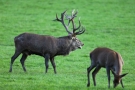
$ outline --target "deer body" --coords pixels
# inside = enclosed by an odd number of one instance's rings
[[[90,55],[91,62],[91,66],[87,68],[87,72],[88,82],[87,86],[90,86],[90,82],[89,78],[90,80],[89,75],[91,70],[95,68],[95,69],[92,73],[93,80],[94,84],[95,87],[96,85],[95,77],[98,72],[101,68],[102,67],[106,68],[108,79],[108,86],[110,89],[110,72],[111,70],[114,76],[114,80],[113,83],[115,88],[119,83],[120,81],[123,88],[124,87],[122,81],[122,77],[126,75],[126,74],[121,75],[122,71],[123,60],[120,54],[108,48],[97,48],[91,52]]]
[[[35,54],[41,56],[45,58],[45,62],[46,70],[45,72],[47,72],[49,65],[48,66],[48,61],[50,60],[52,65],[54,69],[55,74],[56,72],[56,66],[54,61],[54,57],[58,55],[67,55],[72,51],[76,50],[77,49],[82,49],[80,48],[84,45],[77,37],[76,39],[76,35],[80,35],[80,34],[84,33],[85,29],[84,28],[80,29],[81,24],[79,20],[79,26],[80,27],[76,28],[73,20],[77,12],[76,13],[72,13],[71,19],[67,18],[69,19],[69,23],[67,24],[69,25],[72,20],[73,30],[73,32],[71,32],[68,30],[68,26],[67,27],[65,24],[64,19],[66,11],[61,14],[61,18],[59,19],[56,14],[56,18],[55,21],[58,21],[62,23],[69,35],[61,37],[56,38],[56,37],[51,36],[47,35],[41,35],[29,33],[23,33],[19,35],[14,38],[15,48],[15,52],[13,56],[11,58],[10,68],[9,72],[12,72],[12,66],[16,58],[21,54],[22,54],[22,56],[20,60],[21,63],[24,71],[26,71],[26,69],[24,63],[28,55]],[[77,33],[78,28],[79,30]]]
[[[21,50],[24,53],[29,55],[32,54],[36,54],[42,56],[43,56],[48,53],[49,55],[50,53],[51,57],[53,57],[57,55],[68,55],[70,51],[72,51],[78,48],[82,48],[80,47],[83,45],[81,42],[79,46],[79,42],[77,47],[73,46],[74,45],[72,44],[76,42],[73,42],[72,36],[67,36],[55,38],[56,37],[45,35],[40,35],[29,33],[25,33],[21,34],[19,36],[15,37],[15,45],[17,49],[17,50]]]

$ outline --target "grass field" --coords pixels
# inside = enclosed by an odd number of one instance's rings
[[[119,90],[134,90],[135,88],[134,83],[135,85],[135,34],[135,0],[52,0],[54,1],[48,0],[0,0],[0,60],[0,90],[108,90],[108,87],[106,71],[105,69],[101,69],[96,78],[97,84],[95,88],[91,77],[91,85],[88,89],[86,86],[87,84],[87,73],[86,69],[90,64],[89,54],[94,48],[99,47],[107,47],[112,49],[120,53],[124,60],[123,73],[130,73],[122,79],[125,87],[124,89],[120,85],[115,89]],[[13,72],[9,74],[9,68],[11,56],[14,54],[14,40],[13,42],[14,37],[21,33],[26,32],[34,33],[38,34],[51,35],[57,37],[63,36],[67,35],[67,33],[61,24],[57,22],[52,21],[55,17],[57,12],[59,16],[64,10],[68,10],[67,13],[69,13],[74,9],[78,9],[78,16],[77,18],[81,17],[81,24],[85,27],[86,31],[84,34],[77,36],[84,44],[83,48],[81,50],[77,50],[71,53],[67,56],[59,56],[55,58],[57,68],[57,74],[54,74],[53,69],[50,63],[49,64],[50,66],[47,74],[45,75],[44,58],[37,56],[32,55],[28,57],[25,63],[27,71],[26,74],[22,69],[20,62],[20,57],[18,57],[14,63],[13,68]],[[111,87],[109,90],[113,89],[112,81],[113,77],[111,74]]]

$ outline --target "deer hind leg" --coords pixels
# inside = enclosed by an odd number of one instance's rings
[[[56,73],[56,66],[54,60],[54,58],[51,58],[50,60],[54,70],[55,75]]]
[[[87,87],[91,86],[90,85],[90,75],[89,75],[91,70],[96,66],[93,64],[91,64],[91,66],[87,68],[87,72],[88,82]]]
[[[108,88],[110,88],[110,78],[111,80],[110,75],[110,69],[111,68],[107,67],[106,68],[108,79]]]
[[[94,86],[96,86],[96,82],[95,77],[98,72],[101,68],[101,66],[97,65],[95,69],[92,73],[93,80],[94,84]]]
[[[45,54],[44,59],[45,57],[45,63],[46,71],[45,72],[47,73],[49,65],[48,62],[49,64],[50,55],[49,54]]]
[[[23,53],[23,54],[20,60],[23,70],[26,72],[26,69],[24,63],[27,57],[27,55]]]
[[[15,53],[11,58],[10,68],[9,72],[12,72],[12,66],[15,60],[21,53],[22,52],[15,51]]]

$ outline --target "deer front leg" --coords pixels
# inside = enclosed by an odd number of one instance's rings
[[[122,87],[124,88],[124,86],[122,80],[122,78],[120,82]]]
[[[47,73],[49,65],[48,63],[50,58],[50,56],[51,55],[47,54],[45,56],[45,63],[46,71],[45,72]]]
[[[108,79],[108,88],[110,88],[110,69],[111,68],[107,67],[106,68]]]
[[[54,60],[54,58],[51,58],[50,60],[54,70],[55,75],[56,73],[56,66]]]
[[[20,60],[21,63],[24,71],[26,72],[26,69],[24,63],[27,57],[27,55],[25,54],[23,54]]]

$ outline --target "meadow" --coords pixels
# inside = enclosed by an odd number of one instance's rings
[[[113,75],[111,75],[111,87],[112,88],[108,89],[108,84],[106,71],[103,67],[96,76],[97,85],[95,88],[91,76],[91,86],[86,88],[87,82],[87,69],[90,65],[89,53],[96,47],[107,47],[112,49],[118,52],[122,55],[124,61],[123,72],[129,74],[123,78],[123,82],[125,87],[124,89],[120,85],[114,89],[118,90],[134,90],[135,88],[134,83],[135,85],[135,34],[135,0],[51,0],[0,0],[0,90],[113,90]],[[54,74],[52,65],[49,62],[49,68],[48,73],[45,73],[44,58],[39,56],[33,55],[28,57],[25,63],[27,71],[26,74],[23,70],[20,61],[20,56],[16,59],[13,65],[13,72],[9,74],[9,69],[11,58],[14,53],[15,49],[14,44],[14,37],[22,33],[26,32],[38,34],[49,35],[57,37],[64,36],[68,35],[61,23],[52,21],[56,18],[55,16],[57,12],[59,17],[61,13],[66,10],[69,15],[74,8],[78,11],[77,18],[81,17],[81,22],[83,26],[84,26],[86,30],[84,34],[76,36],[84,43],[83,48],[72,52],[67,56],[58,56],[55,58],[57,74]]]

